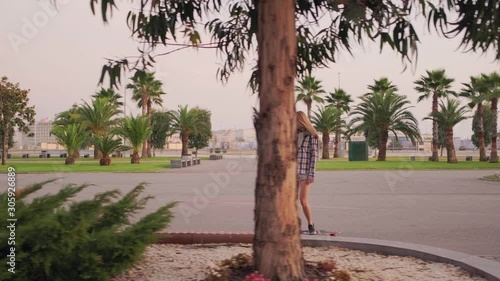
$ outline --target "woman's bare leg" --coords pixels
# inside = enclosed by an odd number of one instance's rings
[[[309,225],[313,224],[311,213],[311,210],[307,200],[308,198],[308,194],[310,185],[307,181],[307,180],[303,180],[299,182],[299,197],[303,212],[307,220]]]

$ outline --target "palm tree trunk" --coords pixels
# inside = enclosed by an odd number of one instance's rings
[[[188,147],[189,135],[186,133],[182,133],[181,136],[182,146],[181,155],[184,156],[189,154],[188,151]]]
[[[338,158],[339,156],[339,146],[340,134],[338,130],[335,131],[334,144],[334,153],[333,158]]]
[[[140,164],[140,159],[141,159],[139,155],[139,153],[134,151],[132,156],[131,159],[131,164]]]
[[[94,159],[100,160],[102,158],[102,154],[100,150],[96,147],[94,147]]]
[[[491,146],[490,163],[498,163],[497,142],[497,122],[498,114],[497,110],[498,100],[499,99],[495,98],[491,100],[492,123],[492,141]]]
[[[307,107],[307,115],[309,120],[311,120],[311,113],[312,101],[310,101],[306,103]]]
[[[386,131],[381,134],[381,138],[379,144],[379,151],[377,161],[384,161],[386,160],[386,156],[388,137],[388,131]]]
[[[69,152],[68,155],[65,159],[65,164],[67,165],[71,165],[75,163],[75,159]]]
[[[438,124],[437,120],[433,120],[432,133],[432,156],[431,160],[434,161],[439,161],[438,150],[439,150],[438,133]],[[438,98],[436,94],[433,94],[432,109],[432,113],[434,113],[438,112]]]
[[[329,147],[328,147],[330,139],[328,131],[324,131],[322,135],[323,149],[322,155],[322,159],[329,159]]]
[[[9,128],[4,128],[3,142],[2,153],[2,165],[6,165],[6,159],[8,151],[8,147],[9,131],[10,131]]]
[[[109,155],[106,156],[100,159],[100,166],[109,166],[111,163],[111,157],[110,159]]]
[[[259,27],[257,36],[258,44],[259,93],[260,111],[255,121],[258,145],[258,167],[255,194],[255,227],[253,243],[254,267],[267,278],[273,280],[302,281],[304,276],[304,263],[302,255],[297,200],[296,123],[296,116],[294,92],[294,80],[296,73],[295,65],[296,59],[295,0],[283,0],[281,1],[258,1],[258,23]]]
[[[149,119],[148,120],[148,127],[150,128],[152,127],[151,120],[151,109],[152,107],[151,98],[148,98],[147,109],[147,115]],[[148,158],[152,157],[151,148],[151,136],[149,136],[146,142],[147,148],[147,156]]]
[[[447,162],[450,163],[458,163],[454,146],[453,137],[453,128],[446,128],[446,140],[447,158]]]
[[[147,93],[144,89],[141,97],[142,107],[141,106],[142,112],[142,116],[147,116],[147,102],[148,96],[147,98]],[[147,158],[147,142],[146,140],[143,144],[142,151],[142,158]]]
[[[483,120],[484,118],[484,108],[482,103],[480,101],[477,106],[477,111],[478,131],[479,152],[479,161],[487,161],[486,151],[485,146],[485,137]]]

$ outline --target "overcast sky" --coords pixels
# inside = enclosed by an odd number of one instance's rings
[[[100,17],[92,15],[88,0],[59,0],[58,12],[48,5],[41,4],[49,1],[26,0],[22,1],[0,1],[0,9],[3,13],[0,19],[0,76],[7,75],[12,82],[19,82],[21,87],[30,90],[30,104],[36,106],[37,120],[45,117],[53,118],[55,114],[69,108],[72,104],[87,100],[98,88],[97,84],[105,58],[136,55],[136,45],[130,38],[125,22],[126,6],[120,1],[121,12],[115,13],[110,25],[104,25]],[[420,121],[430,111],[431,104],[429,100],[416,104],[417,94],[413,89],[413,82],[428,70],[445,68],[449,76],[455,78],[454,89],[459,91],[462,82],[468,82],[469,76],[500,70],[498,62],[494,62],[492,56],[461,52],[458,48],[459,40],[449,40],[422,32],[422,25],[418,25],[417,30],[421,36],[418,62],[413,72],[410,68],[403,72],[403,63],[394,51],[385,51],[380,55],[378,43],[367,43],[364,48],[358,47],[354,48],[355,58],[345,53],[339,55],[338,62],[325,69],[315,71],[314,76],[321,80],[325,90],[331,91],[340,84],[358,102],[357,97],[365,93],[373,80],[386,76],[398,86],[401,94],[408,96],[414,106],[413,112]],[[187,50],[157,59],[158,79],[162,80],[167,94],[164,98],[164,109],[176,109],[178,105],[200,106],[212,110],[213,129],[242,128],[252,128],[252,107],[256,106],[257,100],[247,87],[251,67],[244,72],[235,74],[225,86],[215,76],[220,61],[214,50]],[[456,136],[470,137],[472,123],[468,120],[458,125],[455,130]],[[430,121],[421,121],[420,126],[422,133],[430,133],[431,126]],[[135,105],[127,100],[127,113],[138,112]],[[299,109],[305,110],[304,105],[298,105]]]

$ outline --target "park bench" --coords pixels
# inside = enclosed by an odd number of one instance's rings
[[[23,153],[22,158],[29,158],[29,154],[24,154]]]
[[[473,161],[473,157],[471,156],[466,156],[466,161]]]
[[[90,154],[84,154],[84,158],[89,158]]]
[[[59,155],[61,159],[62,158],[66,158],[67,157],[67,153],[63,153]]]
[[[223,158],[223,156],[219,154],[212,154],[209,156],[209,160],[219,160]]]
[[[174,159],[170,160],[170,167],[173,168],[182,168],[187,166],[187,161],[184,159]]]
[[[201,164],[201,161],[199,157],[193,157],[193,163],[194,165],[198,165]]]

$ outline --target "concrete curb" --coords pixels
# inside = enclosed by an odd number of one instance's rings
[[[324,236],[302,235],[302,242],[303,246],[313,247],[336,246],[356,250],[386,255],[405,256],[414,257],[423,260],[435,262],[445,263],[461,267],[466,271],[474,275],[482,277],[489,281],[500,281],[500,263],[492,261],[472,255],[464,253],[429,246],[407,243],[383,240],[346,237],[332,237]],[[199,244],[222,243],[252,243],[253,237],[253,233],[157,233],[158,243],[179,244]]]

